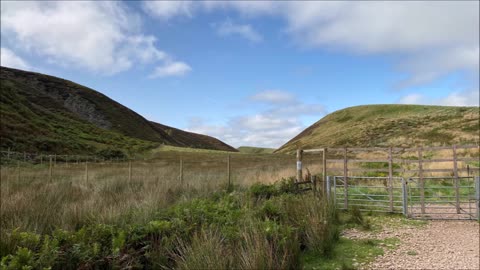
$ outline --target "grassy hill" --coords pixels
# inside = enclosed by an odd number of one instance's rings
[[[0,148],[4,149],[9,148],[16,151],[68,153],[95,153],[107,148],[112,148],[133,153],[153,148],[161,144],[185,147],[195,147],[229,151],[237,150],[212,137],[182,131],[151,122],[124,106],[96,91],[66,80],[42,74],[1,67],[0,78],[1,82],[0,95],[0,133],[1,139]]]
[[[272,148],[250,147],[251,146],[249,146],[241,146],[236,149],[242,153],[253,154],[269,154],[274,152],[276,150]]]
[[[458,107],[411,105],[366,105],[347,108],[331,113],[309,127],[278,149],[277,152],[288,152],[293,151],[299,147],[305,148],[322,147],[349,147],[356,146],[360,147],[389,146],[409,147],[419,145],[428,145],[477,144],[479,140],[480,124],[479,107]]]

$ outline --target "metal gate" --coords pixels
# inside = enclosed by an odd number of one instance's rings
[[[425,177],[421,178],[415,177],[407,179],[408,205],[408,216],[415,219],[465,219],[470,220],[479,218],[479,208],[480,190],[479,177]]]
[[[348,177],[346,182],[344,176],[333,176],[333,186],[334,202],[337,208],[342,209],[347,209],[351,207],[356,207],[363,211],[380,212],[404,213],[405,209],[403,179],[404,178],[396,177],[391,178],[391,185],[388,177]]]
[[[393,177],[390,184],[388,177],[347,177],[345,182],[345,176],[327,177],[327,194],[332,195],[335,206],[339,209],[348,209],[352,207],[358,207],[361,211],[378,212],[401,213],[410,218],[417,219],[459,219],[480,220],[480,177],[425,177],[421,178],[415,177],[406,179],[399,177]]]

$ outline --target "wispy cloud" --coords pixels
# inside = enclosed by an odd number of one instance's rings
[[[480,97],[478,88],[473,90],[459,91],[453,92],[444,97],[436,98],[429,97],[421,94],[416,93],[407,95],[401,98],[397,103],[406,104],[413,104],[434,105],[457,106],[480,106]]]
[[[14,52],[7,48],[2,47],[0,50],[0,62],[1,66],[9,67],[18,69],[29,70],[31,69],[31,66],[24,60],[20,57],[15,54]]]
[[[192,68],[187,64],[183,62],[168,62],[164,64],[164,65],[156,67],[156,68],[153,73],[148,77],[152,78],[161,77],[182,76],[186,74],[192,70]]]
[[[208,12],[227,9],[236,11],[246,17],[276,16],[287,21],[286,31],[299,46],[328,49],[358,54],[366,54],[399,55],[396,66],[399,70],[409,75],[407,79],[399,82],[397,86],[401,88],[427,83],[456,71],[466,71],[475,75],[469,77],[478,82],[479,66],[479,1],[474,1],[290,1],[208,1],[204,2],[189,2],[188,9]],[[185,12],[176,12],[181,16],[185,16]],[[250,30],[241,30],[247,34]],[[181,10],[185,7],[177,7]]]
[[[252,42],[259,42],[263,41],[263,36],[259,33],[249,24],[234,24],[231,20],[227,20],[220,24],[215,24],[214,26],[218,34],[222,36],[226,36],[237,35],[246,39]]]
[[[50,62],[66,67],[71,67],[106,75],[110,75],[130,69],[136,65],[151,63],[161,63],[173,58],[156,46],[156,40],[154,36],[145,34],[142,30],[142,21],[139,15],[122,2],[85,1],[29,2],[9,2],[1,1],[1,25],[2,39],[8,40],[10,44],[15,44],[15,50],[23,50],[46,59]]]
[[[237,116],[230,119],[223,125],[211,124],[202,119],[196,118],[191,120],[187,129],[191,131],[210,135],[218,138],[236,147],[247,145],[270,147],[276,148],[285,143],[306,128],[305,124],[301,120],[301,116],[316,116],[320,119],[326,112],[324,107],[320,104],[307,104],[302,102],[289,92],[277,90],[269,90],[260,92],[248,98],[249,102],[259,102],[268,104],[269,106],[266,110],[254,114]]]

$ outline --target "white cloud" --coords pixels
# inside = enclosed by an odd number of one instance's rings
[[[193,9],[195,3],[191,1],[143,1],[143,9],[148,13],[155,17],[163,20],[167,20],[173,17],[177,16],[181,16],[192,17]]]
[[[296,100],[296,98],[290,93],[284,91],[278,90],[268,90],[257,93],[249,98],[253,101],[257,101],[275,104],[278,103],[289,103]]]
[[[215,26],[217,33],[222,36],[237,35],[238,35],[252,42],[261,42],[263,39],[262,35],[257,32],[250,24],[236,24],[232,23],[229,19],[227,21]]]
[[[156,68],[154,72],[150,75],[150,78],[163,77],[178,76],[182,76],[186,74],[192,70],[190,66],[187,64],[183,62],[168,62],[163,65]]]
[[[14,52],[7,48],[1,47],[0,52],[0,65],[2,66],[14,68],[18,69],[27,70],[31,69],[30,65],[24,60],[20,57],[15,54]]]
[[[456,91],[451,93],[444,97],[438,98],[433,98],[420,94],[410,94],[403,97],[397,103],[406,104],[412,104],[433,105],[456,106],[479,106],[480,102],[479,90],[468,90],[466,91]]]
[[[214,11],[219,10],[234,10],[247,17],[262,16],[274,16],[282,18],[287,21],[286,32],[292,36],[297,44],[303,47],[316,47],[362,54],[375,54],[398,55],[397,61],[399,69],[409,74],[409,78],[399,83],[401,88],[430,82],[451,72],[462,70],[466,70],[474,74],[474,80],[478,81],[479,59],[479,1],[473,1],[282,1],[208,1],[189,3],[189,9],[194,10]]]
[[[398,103],[403,104],[422,104],[425,98],[422,94],[414,93],[413,94],[409,94],[399,99]]]
[[[201,119],[195,118],[189,124],[187,130],[216,137],[236,147],[241,146],[259,146],[276,148],[285,143],[306,128],[305,124],[301,120],[301,116],[311,115],[320,117],[326,114],[323,106],[318,104],[306,104],[300,101],[293,95],[287,92],[277,90],[273,91],[266,91],[260,92],[248,98],[249,102],[260,102],[269,104],[271,106],[266,110],[256,114],[233,117],[228,122],[223,125],[215,125],[209,124]]]
[[[7,2],[1,1],[1,28],[2,38],[15,45],[17,49],[21,49],[44,58],[47,62],[80,69],[85,69],[95,73],[108,75],[127,70],[138,64],[154,63],[165,61],[171,58],[164,52],[155,46],[156,37],[142,33],[142,23],[140,17],[122,2],[89,1],[24,2]]]

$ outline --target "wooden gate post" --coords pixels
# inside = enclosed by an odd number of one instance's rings
[[[424,214],[425,214],[425,183],[423,177],[423,150],[421,146],[418,151],[419,171],[419,177],[420,193],[421,213]]]
[[[390,212],[393,212],[393,173],[392,154],[392,147],[389,147],[388,157],[389,175],[388,184],[389,198],[390,208]]]
[[[302,170],[302,166],[303,150],[299,149],[298,149],[296,154],[297,162],[296,161],[297,173],[296,178],[297,182],[301,182],[303,179]]]
[[[348,209],[348,166],[347,153],[348,151],[346,147],[344,149],[344,208],[347,209]]]
[[[457,147],[458,146],[454,145],[452,151],[453,149],[453,158],[454,176],[454,182],[455,192],[456,206],[456,210],[457,214],[460,214],[460,209],[459,190],[459,179],[458,175],[457,156]]]

